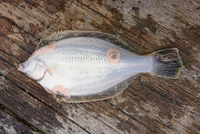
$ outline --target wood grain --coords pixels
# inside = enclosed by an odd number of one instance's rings
[[[56,0],[0,0],[0,71],[1,75],[0,88],[0,132],[5,133],[50,133],[54,134],[71,133],[73,134],[78,133],[82,134],[86,133],[97,134],[122,134],[152,134],[156,133],[163,134],[171,134],[186,133],[190,134],[200,133],[200,44],[200,2],[197,0],[162,0],[158,1],[152,0],[146,1],[134,0],[105,0],[101,1],[97,0],[78,0],[74,1]],[[135,77],[133,82],[123,93],[112,99],[102,101],[78,104],[69,104],[62,102],[58,103],[54,97],[48,93],[37,83],[15,69],[5,76],[4,74],[26,60],[34,51],[41,38],[44,38],[51,34],[61,30],[89,30],[100,31],[110,33],[120,38],[128,43],[127,49],[140,54],[148,54],[161,49],[175,47],[179,49],[185,68],[182,69],[179,79],[172,79],[160,78],[146,74],[140,74]]]

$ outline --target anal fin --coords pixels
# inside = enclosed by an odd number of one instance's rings
[[[104,91],[98,93],[92,94],[85,96],[79,96],[71,95],[70,97],[62,96],[56,96],[56,99],[59,101],[63,101],[69,103],[79,103],[95,101],[108,99],[111,98],[112,98],[123,92],[132,82],[133,81],[133,77],[132,77],[128,79],[127,79],[112,87],[108,89],[107,89]]]

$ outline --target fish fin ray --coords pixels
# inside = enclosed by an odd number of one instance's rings
[[[152,74],[161,77],[174,78],[178,78],[178,77],[180,73],[180,69],[184,67],[180,56],[177,48],[167,48],[169,49],[165,49],[152,53],[154,61],[153,66]]]
[[[61,31],[54,33],[47,37],[43,39],[41,44],[43,44],[40,46],[44,46],[55,41],[57,41],[68,38],[73,37],[92,37],[102,39],[112,43],[125,49],[130,49],[131,47],[131,46],[117,37],[111,34],[107,33],[103,33],[99,31],[82,31],[67,30],[65,31]]]

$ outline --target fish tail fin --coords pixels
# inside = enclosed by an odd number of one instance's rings
[[[154,66],[153,64],[152,74],[161,77],[174,78],[178,78],[180,73],[180,69],[184,67],[180,56],[177,48],[167,48],[169,49],[165,49],[158,51],[157,51],[151,54],[153,57],[154,62],[153,60]]]

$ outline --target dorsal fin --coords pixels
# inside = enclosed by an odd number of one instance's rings
[[[43,39],[42,40],[40,44],[39,43],[40,47],[50,44],[52,42],[57,41],[68,38],[75,37],[92,37],[102,39],[112,43],[125,49],[130,49],[130,45],[123,41],[117,37],[113,35],[108,33],[104,33],[97,31],[79,31],[70,30],[66,31],[61,31],[54,33],[47,37]]]

